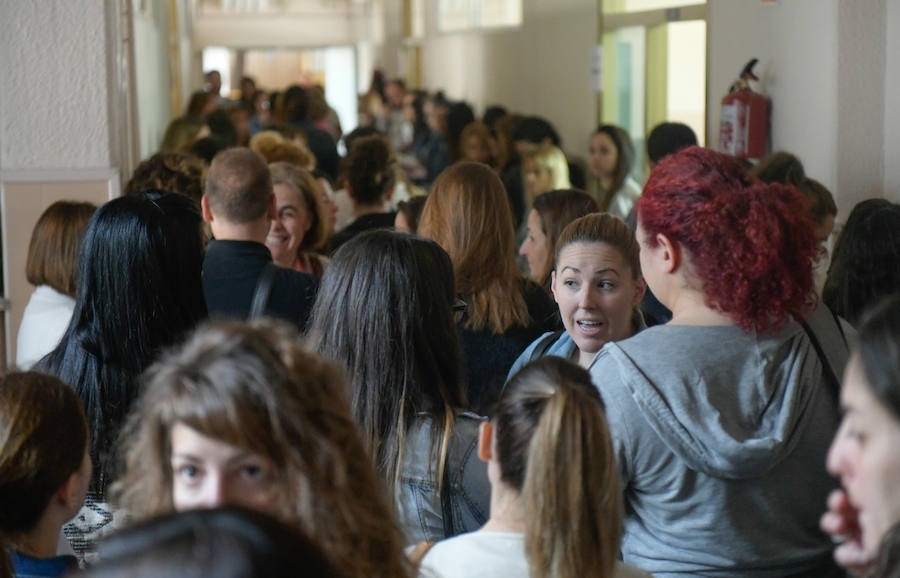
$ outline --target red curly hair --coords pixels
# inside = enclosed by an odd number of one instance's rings
[[[807,307],[813,294],[812,262],[817,252],[814,230],[807,202],[794,188],[756,181],[734,158],[695,145],[667,157],[659,163],[652,173],[637,204],[637,214],[649,245],[655,246],[658,233],[681,245],[691,256],[694,272],[701,281],[708,305],[727,314],[746,332],[773,330],[783,325],[792,313],[799,313]]]

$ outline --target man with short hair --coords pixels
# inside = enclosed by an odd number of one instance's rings
[[[275,267],[269,249],[264,245],[271,223],[276,216],[275,201],[269,170],[262,157],[247,148],[232,148],[215,155],[207,174],[206,189],[201,201],[203,219],[210,224],[215,239],[208,244],[203,266],[203,287],[210,315],[245,319],[249,317],[254,299],[262,300],[264,315],[291,321],[302,330],[308,318],[316,292],[317,282],[312,275]],[[265,281],[271,272],[270,282]]]
[[[385,86],[385,125],[384,130],[395,150],[404,151],[412,144],[414,133],[412,124],[406,116],[404,109],[404,101],[406,94],[405,84],[402,79],[396,78],[389,81]]]

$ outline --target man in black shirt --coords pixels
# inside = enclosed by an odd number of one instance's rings
[[[213,159],[207,175],[205,192],[201,201],[203,219],[210,224],[215,239],[208,244],[203,266],[203,287],[210,315],[245,319],[249,316],[254,295],[259,292],[265,293],[260,280],[272,257],[264,243],[270,227],[271,220],[275,218],[275,201],[268,167],[260,156],[246,148],[233,148],[221,152]],[[288,269],[276,268],[264,310],[264,315],[280,318],[295,324],[302,330],[308,318],[316,292],[317,282],[313,276]]]

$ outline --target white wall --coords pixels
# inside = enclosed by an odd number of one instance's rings
[[[838,0],[781,0],[773,4],[745,0],[709,0],[709,72],[707,116],[710,146],[717,147],[720,101],[746,61],[755,56],[761,60],[755,69],[762,82],[756,88],[770,97],[772,106],[771,149],[791,151],[801,159],[809,175],[823,182],[834,193],[839,209],[838,221],[845,219],[854,204],[864,198],[884,195],[885,186],[896,191],[900,185],[900,167],[891,167],[890,159],[900,155],[900,113],[888,108],[900,95],[900,72],[896,71],[900,49],[900,2],[880,0],[849,2]]]
[[[0,137],[0,165],[5,169],[90,168],[106,168],[111,165],[113,124],[109,101],[106,13],[105,0],[0,0]]]
[[[141,160],[145,159],[157,151],[168,123],[179,112],[171,110],[171,89],[169,65],[169,3],[164,0],[151,0],[152,9],[150,14],[135,14],[134,25],[135,80],[136,84],[139,150]]]
[[[224,46],[232,48],[293,47],[298,48],[355,44],[359,39],[356,33],[360,28],[366,28],[356,21],[368,22],[368,18],[365,12],[352,6],[348,8],[342,1],[310,7],[299,12],[279,11],[264,13],[238,13],[212,14],[200,12],[193,15],[193,28],[195,49],[199,51],[206,46]]]
[[[567,152],[576,156],[585,156],[589,137],[596,124],[596,96],[591,89],[591,51],[597,40],[597,0],[524,0],[522,28],[450,34],[438,34],[434,17],[434,3],[427,3],[428,17],[426,38],[423,42],[423,70],[425,87],[430,90],[444,89],[450,99],[464,99],[471,103],[479,116],[487,105],[500,104],[517,113],[544,116],[556,126]]]
[[[713,0],[708,7],[709,74],[707,111],[709,146],[718,148],[720,102],[748,59],[755,57],[759,59],[755,71],[761,82],[753,88],[766,94],[772,100],[771,137],[773,150],[786,150],[800,157],[808,173],[833,190],[837,179],[836,167],[838,102],[837,87],[837,6],[838,0],[793,0],[764,5],[760,2],[735,0]]]
[[[26,282],[24,273],[27,250],[32,228],[48,204],[60,199],[85,200],[100,203],[119,193],[119,162],[122,157],[117,148],[124,138],[125,108],[117,85],[118,72],[112,65],[120,54],[118,4],[113,0],[0,0],[0,172],[0,231],[2,235],[2,269],[4,297],[9,300],[9,309],[3,312],[0,328],[0,373],[13,358],[16,334],[20,318],[33,288]]]
[[[867,198],[884,195],[885,76],[886,68],[886,0],[867,0],[863,2],[838,2],[839,25],[838,92],[839,109],[836,140],[838,147],[836,193],[839,197],[840,214],[845,218],[856,203]],[[897,0],[889,0],[895,5]]]

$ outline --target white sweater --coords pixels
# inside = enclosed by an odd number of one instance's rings
[[[524,533],[477,531],[460,535],[437,543],[427,552],[420,566],[420,578],[529,578],[529,570],[524,548]],[[650,578],[650,574],[617,561],[614,578]]]
[[[17,336],[16,364],[20,370],[28,370],[45,355],[55,348],[68,326],[75,306],[75,300],[46,285],[41,285],[36,288],[27,303]]]

